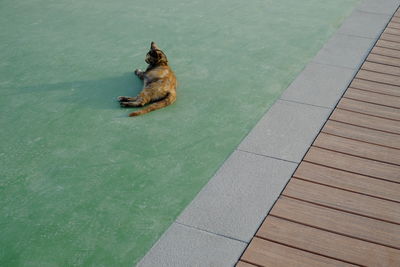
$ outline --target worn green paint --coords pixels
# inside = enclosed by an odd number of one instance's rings
[[[0,166],[1,170],[0,195],[0,266],[130,266],[139,260],[202,187],[281,93],[315,54],[353,8],[357,0],[219,0],[189,1],[167,0],[108,1],[104,0],[2,0],[0,4],[0,87]],[[114,98],[119,95],[131,95],[140,89],[141,83],[131,72],[137,67],[145,68],[144,55],[153,39],[166,52],[180,82],[177,101],[173,106],[136,118],[127,118],[128,110],[120,109]]]

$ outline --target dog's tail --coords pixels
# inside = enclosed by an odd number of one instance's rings
[[[151,104],[145,107],[140,110],[133,112],[129,114],[130,117],[142,115],[150,112],[156,110],[163,108],[175,102],[176,98],[176,92],[169,92],[167,96],[163,99],[154,103]]]

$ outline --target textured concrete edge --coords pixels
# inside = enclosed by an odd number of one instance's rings
[[[238,260],[285,186],[315,138],[375,43],[397,9],[399,4],[399,0],[364,0],[344,22],[338,30],[288,88],[225,162],[207,184],[141,260],[137,266],[191,266],[232,266]],[[326,68],[333,67],[344,71],[334,72],[329,78],[341,81],[340,86],[334,94],[328,94],[332,88],[328,87],[319,97],[336,98],[328,103],[318,104],[318,100],[313,94],[319,92],[320,88],[315,92],[310,92],[306,86],[321,85],[315,79],[323,80],[327,78],[322,74],[310,82],[303,80],[310,76],[307,72],[312,64],[318,64]],[[336,42],[338,37],[342,39],[365,38],[365,44],[352,59],[356,64],[349,67],[348,62],[338,60],[332,64],[328,59],[341,54],[343,49],[349,49],[350,54],[353,47],[331,45],[330,42]],[[243,213],[243,206],[238,201],[243,201],[250,195],[260,193],[257,188],[262,188],[261,193],[265,193],[266,188],[272,188],[273,193],[267,190],[273,197],[261,205],[263,209],[251,209],[252,213],[256,213],[250,221],[245,218],[248,214]],[[301,118],[304,109],[310,113],[311,120],[301,121],[301,125],[305,131],[305,136],[296,139],[298,125],[283,121],[279,114],[286,111],[287,117]],[[267,135],[269,142],[261,144],[265,149],[258,149],[257,142],[255,146],[250,145],[266,137],[266,130],[275,125],[287,125]],[[380,26],[375,28],[376,33],[372,32],[361,22],[372,15]],[[289,170],[285,172],[271,168],[273,172],[261,167],[268,161],[270,167],[280,163]],[[255,181],[242,175],[266,177],[266,184],[260,184],[256,181],[256,187],[249,185]],[[304,90],[304,96],[291,96],[285,92],[290,90]],[[293,158],[286,152],[294,149],[292,144],[296,143],[298,156]],[[276,181],[270,177],[277,177],[285,182],[272,186]],[[292,138],[293,142],[287,143],[279,142],[283,135],[287,141]],[[256,161],[260,161],[254,166],[248,166]],[[244,232],[240,229],[248,229],[250,224],[251,229]],[[312,116],[319,112],[323,116]],[[257,203],[250,203],[255,206],[261,206]],[[212,252],[220,250],[221,254]],[[307,131],[309,124],[312,129]],[[271,150],[276,152],[269,155]],[[249,153],[248,158],[243,154]],[[229,229],[224,231],[226,225]],[[263,203],[267,200],[262,198]]]

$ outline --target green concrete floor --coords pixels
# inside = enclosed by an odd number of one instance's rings
[[[131,266],[140,259],[208,180],[281,93],[304,67],[350,12],[359,0],[219,0],[189,1],[167,0],[148,1],[64,0],[3,0],[0,4],[0,128],[0,205],[1,209],[0,266]],[[146,67],[143,59],[151,41],[156,41],[167,54],[180,82],[177,101],[173,106],[136,118],[126,117],[131,110],[120,109],[115,99],[118,95],[132,95],[140,90],[141,83],[132,73],[136,67]]]

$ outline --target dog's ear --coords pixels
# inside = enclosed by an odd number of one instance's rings
[[[157,45],[153,42],[151,42],[151,50],[160,50]]]

